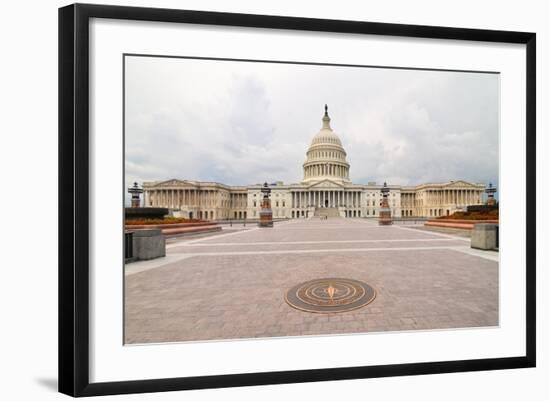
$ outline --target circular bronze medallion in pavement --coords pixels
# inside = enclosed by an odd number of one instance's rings
[[[290,289],[285,296],[285,300],[290,306],[303,311],[318,313],[333,313],[350,311],[364,306],[373,301],[376,295],[374,288],[367,284],[356,280],[341,278],[324,278],[308,281],[300,284]]]

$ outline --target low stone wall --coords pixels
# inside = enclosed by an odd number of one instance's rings
[[[498,232],[499,226],[496,224],[484,223],[486,224],[476,224],[472,230],[471,241],[471,247],[473,248],[485,250],[498,250]]]
[[[428,220],[424,225],[427,226],[463,229],[472,230],[476,224],[486,224],[484,223],[498,224],[499,220],[476,220],[454,219],[432,219],[434,220]]]
[[[214,232],[221,231],[222,227],[218,225],[211,224],[209,225],[194,227],[187,227],[171,228],[167,227],[162,229],[162,233],[165,235],[181,235],[201,233]]]
[[[148,230],[155,229],[161,231],[163,235],[181,235],[197,233],[212,232],[220,231],[222,228],[217,224],[209,222],[198,222],[194,223],[186,223],[168,224],[146,225],[125,225],[126,230],[136,231]]]
[[[126,229],[155,229],[176,228],[182,228],[206,226],[215,224],[211,222],[193,222],[191,223],[185,223],[163,224],[159,224],[137,225],[126,225]]]
[[[143,260],[148,260],[166,256],[166,245],[165,238],[160,229],[152,229],[150,230],[145,230],[127,231],[132,237],[131,243],[132,249],[131,254],[126,260],[127,262]]]

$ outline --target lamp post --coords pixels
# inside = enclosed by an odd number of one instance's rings
[[[128,191],[131,195],[131,207],[134,208],[139,208],[141,203],[140,199],[140,195],[144,192],[142,188],[139,188],[138,184],[136,181],[133,186],[133,187],[128,188]]]
[[[382,196],[383,196],[381,204],[381,208],[379,214],[379,225],[392,225],[391,210],[388,201],[388,195],[390,191],[385,181],[381,190]]]
[[[263,193],[263,198],[261,204],[260,216],[259,227],[273,227],[273,222],[271,205],[270,196],[271,190],[266,181],[260,191]]]
[[[496,205],[496,201],[494,197],[494,195],[497,191],[497,187],[493,187],[492,183],[489,183],[488,187],[485,190],[486,195],[487,193],[488,198],[486,202],[486,205],[489,206],[494,206]]]

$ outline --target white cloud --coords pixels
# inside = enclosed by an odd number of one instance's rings
[[[128,57],[126,63],[126,182],[176,178],[215,181],[235,185],[280,180],[297,183],[302,177],[302,164],[311,139],[320,128],[324,104],[328,102],[333,128],[340,137],[348,154],[353,182],[382,181],[404,185],[462,179],[477,182],[498,181],[498,120],[499,76],[493,74],[341,67],[183,59]]]

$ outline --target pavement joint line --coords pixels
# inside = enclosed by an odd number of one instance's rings
[[[178,247],[185,247],[189,246],[194,247],[221,246],[246,246],[269,245],[292,245],[296,244],[300,245],[307,244],[318,244],[341,243],[382,243],[387,242],[391,243],[398,242],[437,242],[456,241],[455,239],[447,238],[431,238],[427,239],[388,239],[366,240],[337,240],[315,241],[295,241],[267,242],[245,242],[241,243],[237,242],[219,243],[210,243],[192,244],[184,243],[178,244]]]
[[[469,240],[471,239],[458,236],[456,236],[449,234],[445,234],[432,231],[419,231],[427,234],[441,237],[446,238],[450,238],[459,239],[463,241],[471,241]],[[398,226],[394,227],[403,230],[418,232],[419,232],[417,229],[405,227],[396,227]]]
[[[500,253],[496,251],[490,251],[480,250],[469,247],[453,247],[453,250],[469,255],[478,257],[497,262],[499,263],[500,261]]]
[[[309,250],[293,250],[271,251],[248,251],[226,252],[183,253],[167,255],[166,258],[136,262],[125,265],[125,274],[126,276],[160,267],[166,266],[192,257],[209,256],[228,256],[251,255],[266,255],[289,254],[301,254],[351,252],[365,252],[404,251],[427,250],[450,250],[477,257],[497,262],[499,262],[499,254],[493,251],[485,251],[477,250],[464,246],[445,247],[412,247],[390,248],[360,248]]]
[[[457,250],[464,253],[464,247],[446,247],[416,247],[382,248],[348,248],[318,249],[312,250],[308,249],[298,250],[285,250],[263,251],[244,251],[222,252],[209,252],[185,253],[185,255],[192,256],[228,256],[251,255],[265,255],[288,254],[299,254],[322,253],[327,253],[366,252],[401,251],[444,250]],[[471,253],[472,256],[483,256]]]
[[[208,236],[200,238],[193,240],[182,242],[178,242],[167,244],[166,248],[169,249],[176,247],[182,246],[184,244],[194,244],[198,242],[212,239],[217,238],[215,239],[244,233],[252,232],[257,230],[261,227],[256,226],[251,228],[241,229],[239,231],[223,234],[212,236]],[[285,222],[281,222],[280,224],[289,224],[296,223],[296,221],[289,221]],[[278,228],[277,222],[274,226],[274,228]]]
[[[256,230],[260,228],[258,227],[253,227],[253,228],[224,234],[213,236],[208,236],[203,238],[195,239],[197,240],[186,241],[185,244],[192,244],[203,241],[208,240],[215,238],[220,238],[239,234],[251,232]],[[168,245],[165,247],[168,249],[178,246],[182,243],[173,243]]]
[[[125,274],[126,276],[138,273],[160,267],[166,266],[173,263],[192,257],[187,254],[177,254],[175,255],[166,255],[166,257],[162,259],[157,259],[144,261],[140,261],[131,263],[125,265]]]

